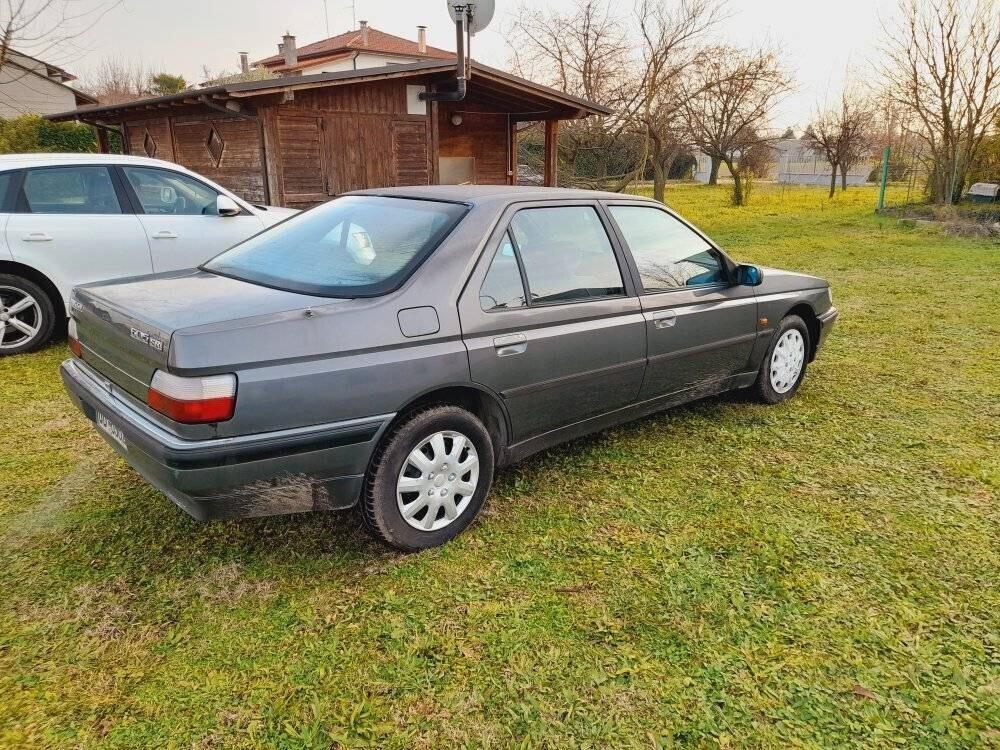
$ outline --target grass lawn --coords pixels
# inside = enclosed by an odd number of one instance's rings
[[[362,535],[350,513],[201,525],[189,519],[118,460],[64,397],[56,372],[64,347],[0,361],[0,747],[354,748],[537,747],[1000,747],[1000,245],[957,238],[873,216],[874,190],[857,188],[828,202],[823,190],[756,186],[749,208],[730,208],[724,188],[671,184],[667,200],[743,260],[801,270],[830,278],[842,320],[796,398],[781,407],[763,407],[734,397],[708,400],[552,450],[501,473],[481,523],[447,547],[413,557],[389,553]]]

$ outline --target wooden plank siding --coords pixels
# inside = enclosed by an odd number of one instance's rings
[[[260,203],[265,202],[265,191],[259,125],[255,120],[220,117],[211,119],[195,115],[172,118],[176,161],[226,187],[249,202]],[[218,164],[208,146],[210,135],[214,127],[223,145]]]
[[[471,157],[475,159],[474,180],[476,184],[510,184],[509,128],[507,115],[500,113],[466,111],[459,103],[439,106],[438,137],[438,157]],[[453,114],[459,114],[462,118],[461,125],[453,125],[451,119]]]

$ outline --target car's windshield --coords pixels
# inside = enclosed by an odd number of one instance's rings
[[[464,205],[437,201],[369,196],[345,196],[308,211],[221,254],[202,266],[207,271],[285,290],[330,297],[375,296],[397,288],[454,227],[468,210]]]

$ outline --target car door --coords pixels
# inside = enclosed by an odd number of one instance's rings
[[[154,271],[159,272],[196,267],[223,251],[262,230],[263,224],[259,217],[244,209],[236,216],[220,216],[215,204],[220,193],[209,185],[189,175],[173,170],[157,167],[122,165],[121,171],[134,200],[139,218],[149,240]]]
[[[746,370],[757,333],[757,303],[752,287],[731,284],[729,264],[722,253],[692,227],[664,209],[648,204],[623,203],[607,203],[607,209],[625,246],[640,294],[647,335],[648,363],[640,399],[645,400],[670,395],[710,390],[726,378]]]
[[[633,403],[638,394],[645,365],[645,321],[620,254],[613,245],[604,216],[596,202],[577,202],[569,204],[530,204],[507,210],[460,299],[459,311],[473,379],[503,396],[512,424],[512,442],[519,442]]]
[[[7,222],[5,233],[9,250],[15,260],[36,269],[51,279],[66,298],[73,286],[90,282],[151,273],[152,269],[149,249],[144,231],[137,217],[132,213],[121,185],[107,166],[82,164],[31,168],[19,173],[14,209]]]

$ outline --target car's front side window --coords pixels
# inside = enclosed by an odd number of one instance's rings
[[[121,208],[108,168],[101,166],[69,166],[30,169],[26,172],[21,193],[25,207],[30,213],[45,214],[121,214]]]
[[[611,242],[595,209],[590,206],[561,206],[523,209],[513,217],[510,230],[525,270],[532,304],[572,302],[624,295],[624,285]]]
[[[610,206],[609,210],[618,225],[638,268],[643,288],[646,293],[654,293],[709,284],[725,283],[726,279],[720,259],[707,241],[670,214],[657,208],[637,206]]]
[[[216,203],[219,193],[200,182],[183,174],[163,169],[125,166],[123,170],[138,198],[145,214],[158,215],[218,215]]]

